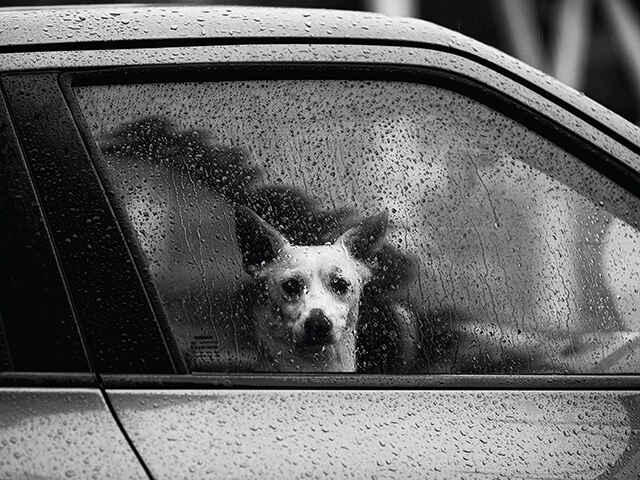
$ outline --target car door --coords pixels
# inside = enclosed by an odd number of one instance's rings
[[[128,443],[99,387],[80,334],[73,308],[52,240],[52,228],[43,198],[37,195],[38,182],[56,182],[57,172],[44,158],[39,164],[27,163],[20,147],[4,96],[0,95],[0,196],[1,226],[0,253],[3,271],[0,305],[0,478],[146,478],[145,472]]]
[[[154,477],[254,476],[460,477],[626,478],[637,474],[637,376],[637,365],[634,292],[637,278],[637,149],[502,74],[451,54],[423,49],[279,45],[263,49],[286,64],[251,63],[249,49],[234,47],[191,51],[190,63],[203,54],[211,65],[112,68],[53,77],[39,74],[17,80],[6,89],[14,94],[27,84],[52,89],[66,123],[56,140],[62,150],[76,151],[79,165],[67,164],[69,176],[90,157],[113,212],[100,209],[109,225],[89,231],[71,180],[64,186],[71,216],[66,227],[81,238],[63,261],[77,282],[72,288],[87,310],[80,314],[98,371],[116,415]],[[381,297],[407,316],[372,315],[363,326],[358,373],[329,375],[320,373],[269,374],[258,368],[250,334],[234,313],[248,299],[236,296],[244,275],[234,240],[233,205],[250,202],[288,220],[289,235],[309,235],[386,206],[392,225],[385,257],[379,257]],[[32,101],[22,107],[25,137],[36,138],[49,127]],[[419,343],[402,337],[402,318],[419,326]],[[308,227],[307,220],[320,218],[327,222]]]

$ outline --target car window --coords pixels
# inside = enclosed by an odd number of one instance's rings
[[[235,372],[258,371],[344,371],[402,373],[540,373],[637,372],[640,365],[637,349],[640,274],[639,200],[557,145],[519,123],[470,98],[439,87],[399,81],[324,80],[255,80],[178,83],[123,84],[75,87],[76,98],[101,155],[96,159],[115,203],[135,233],[135,248],[140,248],[175,338],[192,371]]]

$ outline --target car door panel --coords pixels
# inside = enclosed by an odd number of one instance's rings
[[[0,479],[28,479],[41,478],[54,479],[87,478],[141,479],[148,478],[110,412],[99,389],[87,388],[0,388]]]
[[[196,389],[163,389],[160,381],[154,390],[132,378],[129,383],[134,390],[108,388],[108,395],[121,422],[154,476],[160,478],[221,476],[230,478],[281,477],[430,478],[624,478],[638,474],[637,411],[638,398],[630,386],[630,391],[604,391],[608,384],[591,381],[594,391],[569,391],[581,381],[554,384],[561,390],[538,391],[545,380],[534,380],[528,388],[517,375],[504,390],[483,390],[482,377],[464,377],[449,390],[395,391],[396,383],[360,390],[342,390],[330,379],[316,383],[313,390],[306,390],[303,381],[287,389],[247,390],[266,380],[248,377],[243,390],[224,389],[225,380]],[[466,61],[450,59],[452,64],[492,87],[500,88],[533,110],[538,109],[553,120],[543,132],[551,137],[559,130],[558,122],[571,131],[574,150],[598,150],[596,158],[604,160],[596,168],[621,181],[620,172],[637,164],[637,155],[602,135],[550,102],[532,96],[493,73],[470,68]],[[331,57],[327,46],[312,46],[294,59],[318,60],[318,50]],[[220,75],[217,79],[242,78],[250,68]],[[428,65],[441,67],[442,54],[433,54]],[[632,174],[623,181],[629,190],[638,189]],[[91,73],[75,78],[82,84],[91,84]],[[605,154],[603,150],[628,162],[623,166]],[[224,72],[223,66],[199,71],[204,78],[216,68]],[[238,386],[238,376],[229,376],[228,385]],[[344,58],[362,60],[353,49]],[[521,110],[518,119],[525,119],[533,112]],[[269,77],[267,65],[257,74]],[[390,62],[392,49],[387,49],[385,59]],[[113,81],[107,76],[100,79],[105,85]],[[106,73],[116,78],[121,74],[115,70]],[[140,75],[154,75],[152,67]],[[282,51],[280,59],[293,60]],[[362,74],[376,78],[371,69]],[[85,135],[85,141],[91,143],[91,135]],[[287,65],[295,70],[295,61]],[[71,88],[65,90],[72,99]],[[135,72],[126,81],[135,79]]]
[[[155,478],[366,478],[431,478],[435,479],[534,478],[582,479],[609,478],[634,478],[640,471],[640,444],[637,439],[640,397],[634,392],[504,391],[276,390],[109,390],[108,394],[121,421]]]

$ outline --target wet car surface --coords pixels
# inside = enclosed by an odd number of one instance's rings
[[[0,309],[0,478],[204,478],[208,477],[503,478],[636,478],[639,473],[638,414],[637,242],[640,153],[638,129],[591,100],[502,53],[440,27],[420,21],[344,12],[226,8],[121,6],[99,8],[0,10],[0,129],[4,207],[2,251],[9,272]],[[332,374],[301,369],[291,375],[262,368],[244,321],[252,316],[233,227],[233,208],[249,205],[300,244],[320,244],[358,222],[364,212],[388,209],[391,220],[384,247],[374,263],[369,323],[362,322],[356,371]]]

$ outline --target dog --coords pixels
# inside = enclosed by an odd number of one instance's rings
[[[236,237],[242,257],[243,268],[257,287],[255,298],[246,300],[251,302],[250,313],[264,369],[269,371],[292,372],[356,372],[357,325],[359,316],[360,299],[364,286],[371,280],[375,255],[382,247],[387,229],[388,215],[385,211],[367,218],[341,235],[332,243],[308,246],[293,245],[273,226],[247,207],[237,207],[236,212]]]

